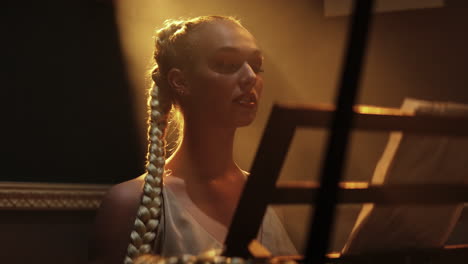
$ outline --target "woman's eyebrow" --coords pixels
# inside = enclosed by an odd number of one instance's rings
[[[229,46],[223,46],[225,47],[221,47],[216,50],[215,53],[222,52],[232,52],[239,53],[243,52],[238,48]],[[262,54],[261,50],[257,49],[253,49],[251,53],[253,54],[251,55],[257,55],[262,56]]]

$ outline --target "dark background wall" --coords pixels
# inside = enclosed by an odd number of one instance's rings
[[[122,62],[118,32],[114,17],[114,11],[110,1],[74,0],[68,1],[47,0],[43,1],[8,1],[2,4],[2,32],[7,33],[2,36],[1,62],[4,78],[2,78],[2,96],[5,118],[2,126],[7,133],[2,140],[2,181],[19,181],[80,183],[113,183],[134,177],[142,172],[144,160],[137,139],[132,111],[132,102],[125,68]]]

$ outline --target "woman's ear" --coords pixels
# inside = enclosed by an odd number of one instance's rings
[[[178,95],[183,96],[188,95],[189,93],[188,83],[183,72],[179,69],[175,68],[172,68],[168,73],[168,82],[171,87]]]

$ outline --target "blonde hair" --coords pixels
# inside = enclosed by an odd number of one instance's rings
[[[171,110],[176,110],[180,108],[178,95],[171,88],[167,80],[167,74],[169,70],[175,67],[179,68],[190,65],[189,61],[194,59],[193,47],[187,37],[191,33],[200,25],[217,20],[227,20],[240,24],[238,20],[232,17],[218,16],[203,16],[190,19],[166,20],[163,28],[157,31],[155,38],[155,45],[154,58],[155,64],[151,71],[151,75],[153,82],[148,95],[148,150],[146,158],[146,174],[142,197],[131,235],[124,263],[129,264],[140,255],[150,253],[152,249],[160,223],[163,206],[162,191],[164,170],[166,158],[166,142],[165,137]]]

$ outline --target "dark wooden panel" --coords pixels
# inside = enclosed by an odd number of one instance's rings
[[[95,214],[95,211],[10,211],[0,210],[0,244],[2,248],[0,255],[3,263],[19,264],[36,263],[44,263],[57,264],[61,263],[78,264],[86,263],[87,259],[88,241],[90,237]]]

